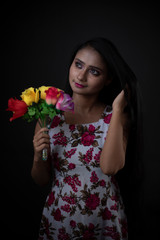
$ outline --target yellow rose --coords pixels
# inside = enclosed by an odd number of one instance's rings
[[[28,106],[32,104],[33,102],[38,103],[39,99],[39,91],[38,89],[34,90],[35,89],[31,87],[27,89],[23,92],[22,93],[21,97],[22,99]]]
[[[43,86],[39,87],[39,89],[41,94],[40,95],[41,99],[45,99],[44,100],[46,99],[46,95],[45,91],[49,89],[51,87],[49,86]]]

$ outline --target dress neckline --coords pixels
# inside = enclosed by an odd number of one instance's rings
[[[66,125],[76,125],[74,126],[83,125],[89,125],[93,124],[91,125],[96,124],[100,122],[100,119],[101,121],[106,113],[110,113],[112,110],[112,108],[108,105],[106,105],[99,119],[98,120],[98,121],[86,123],[77,123],[73,124],[71,123],[67,123],[65,119],[64,113],[63,111],[61,115],[63,119],[63,120]]]

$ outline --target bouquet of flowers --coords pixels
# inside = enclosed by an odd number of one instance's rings
[[[45,127],[50,128],[51,123],[54,116],[62,111],[69,111],[73,112],[74,110],[74,104],[72,99],[70,96],[60,89],[54,87],[46,86],[42,86],[37,89],[35,89],[31,87],[22,92],[21,96],[21,100],[10,98],[8,101],[8,107],[7,111],[12,111],[13,115],[10,119],[10,121],[20,117],[29,122],[36,120],[38,121],[41,127]],[[42,159],[45,160],[47,159],[47,153],[46,149],[44,149],[42,155]]]

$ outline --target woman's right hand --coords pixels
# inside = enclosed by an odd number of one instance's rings
[[[46,148],[48,151],[49,153],[50,149],[50,138],[48,134],[46,133],[48,133],[48,129],[46,128],[40,128],[39,130],[38,128],[36,132],[35,130],[35,134],[33,139],[34,153],[34,161],[37,161],[35,162],[42,160],[42,150]]]

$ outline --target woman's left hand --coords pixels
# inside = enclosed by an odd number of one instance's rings
[[[124,90],[122,90],[117,96],[114,100],[112,104],[112,107],[113,111],[117,110],[121,112],[122,113],[123,113],[125,106],[126,108],[127,102],[124,94]]]

